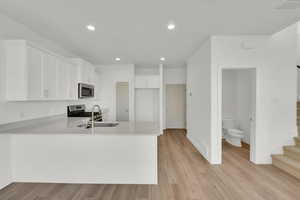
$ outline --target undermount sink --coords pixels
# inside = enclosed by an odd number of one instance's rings
[[[115,127],[120,123],[116,122],[106,122],[98,121],[94,121],[94,127]],[[78,127],[92,128],[92,124],[91,122],[87,124],[80,124]]]
[[[94,127],[115,127],[120,123],[117,122],[94,122]]]

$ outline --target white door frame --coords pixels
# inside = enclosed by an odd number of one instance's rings
[[[255,106],[255,122],[254,120],[255,125],[255,129],[251,131],[250,140],[250,161],[254,163],[257,163],[257,156],[259,147],[258,146],[259,142],[257,140],[258,129],[260,113],[259,112],[259,86],[259,77],[260,71],[258,67],[244,66],[239,66],[227,67],[221,66],[218,71],[218,111],[217,126],[218,144],[221,145],[219,154],[219,158],[221,158],[221,164],[222,162],[222,88],[223,90],[222,83],[223,85],[222,80],[223,70],[233,69],[254,69],[255,71],[255,90],[256,96],[255,101],[256,99]]]

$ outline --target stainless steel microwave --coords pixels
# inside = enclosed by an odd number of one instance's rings
[[[88,98],[93,98],[94,96],[94,86],[89,84],[81,83],[79,83],[78,86],[78,97],[79,99]]]

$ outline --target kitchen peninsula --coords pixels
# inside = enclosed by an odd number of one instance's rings
[[[160,133],[159,126],[154,123],[148,122],[121,122],[115,127],[98,127],[87,129],[83,127],[78,127],[88,118],[68,118],[64,115],[8,124],[0,126],[0,134],[5,135],[9,138],[10,148],[11,182],[32,182],[75,183],[114,184],[157,184],[157,137]]]

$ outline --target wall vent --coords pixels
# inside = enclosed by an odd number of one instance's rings
[[[284,1],[280,3],[280,4],[275,7],[275,9],[280,10],[294,10],[300,8],[300,0],[284,0]]]

